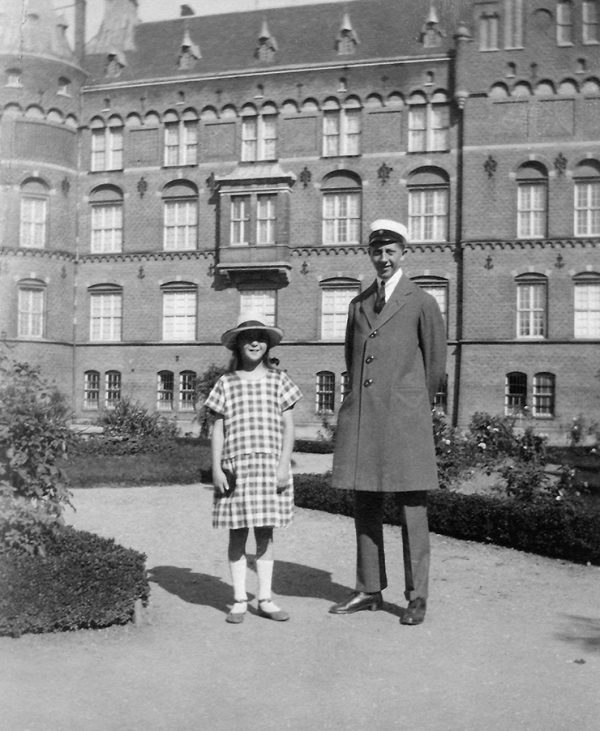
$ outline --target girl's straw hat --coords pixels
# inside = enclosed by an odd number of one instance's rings
[[[268,336],[270,349],[275,346],[281,341],[283,335],[283,331],[276,327],[265,325],[263,321],[264,316],[260,313],[254,312],[246,312],[240,316],[238,324],[235,328],[228,330],[222,335],[221,342],[225,347],[231,350],[235,349],[237,337],[243,332],[251,330],[259,330],[263,332]]]

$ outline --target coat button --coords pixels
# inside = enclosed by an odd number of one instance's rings
[[[372,385],[373,381],[374,380],[370,378],[365,380],[363,385],[366,387],[368,387]]]
[[[375,330],[371,332],[369,336],[371,338],[373,338],[377,336],[378,332],[379,331]]]
[[[366,363],[369,364],[375,359],[375,356],[371,355],[369,355],[366,359]]]

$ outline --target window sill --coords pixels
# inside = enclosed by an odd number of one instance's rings
[[[98,170],[89,170],[88,173],[93,175],[100,174],[104,174],[110,172],[122,172],[124,171],[124,167],[119,167],[121,168],[110,168]]]
[[[194,168],[198,166],[197,162],[193,163],[185,163],[163,164],[162,167],[164,169],[187,168]]]
[[[362,153],[352,153],[350,154],[340,153],[333,155],[322,155],[321,158],[325,160],[329,160],[339,158],[360,158],[362,155]]]
[[[414,150],[407,150],[407,155],[428,154],[432,154],[437,153],[446,154],[451,152],[450,148],[439,148],[441,149],[436,149]]]

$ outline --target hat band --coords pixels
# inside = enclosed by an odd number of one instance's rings
[[[255,327],[267,329],[269,328],[263,324],[262,322],[256,320],[251,320],[240,323],[236,328],[237,329],[242,328]]]
[[[372,232],[369,237],[369,245],[372,245],[376,243],[383,243],[387,242],[394,243],[405,243],[404,237],[396,232],[388,229],[379,229]]]

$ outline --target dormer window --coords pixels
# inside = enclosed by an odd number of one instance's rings
[[[338,55],[350,55],[354,53],[359,42],[359,39],[352,26],[348,13],[344,13],[342,22],[339,33],[336,40],[336,48]]]
[[[22,74],[21,70],[16,68],[12,68],[7,70],[6,75],[6,86],[14,88],[22,88]]]
[[[259,61],[266,62],[274,61],[275,54],[278,49],[277,43],[275,39],[271,34],[268,28],[267,22],[264,20],[258,40],[258,45],[255,51],[255,56]]]
[[[105,75],[109,78],[117,78],[120,76],[123,69],[126,65],[125,55],[119,51],[113,51],[107,55],[107,65],[105,71]]]
[[[198,45],[192,42],[188,29],[186,31],[182,43],[178,60],[178,68],[181,70],[188,70],[193,69],[197,60],[201,58],[201,53]]]
[[[440,28],[437,13],[433,5],[430,8],[427,19],[421,30],[419,39],[422,45],[426,48],[436,47],[440,45],[444,34]]]

